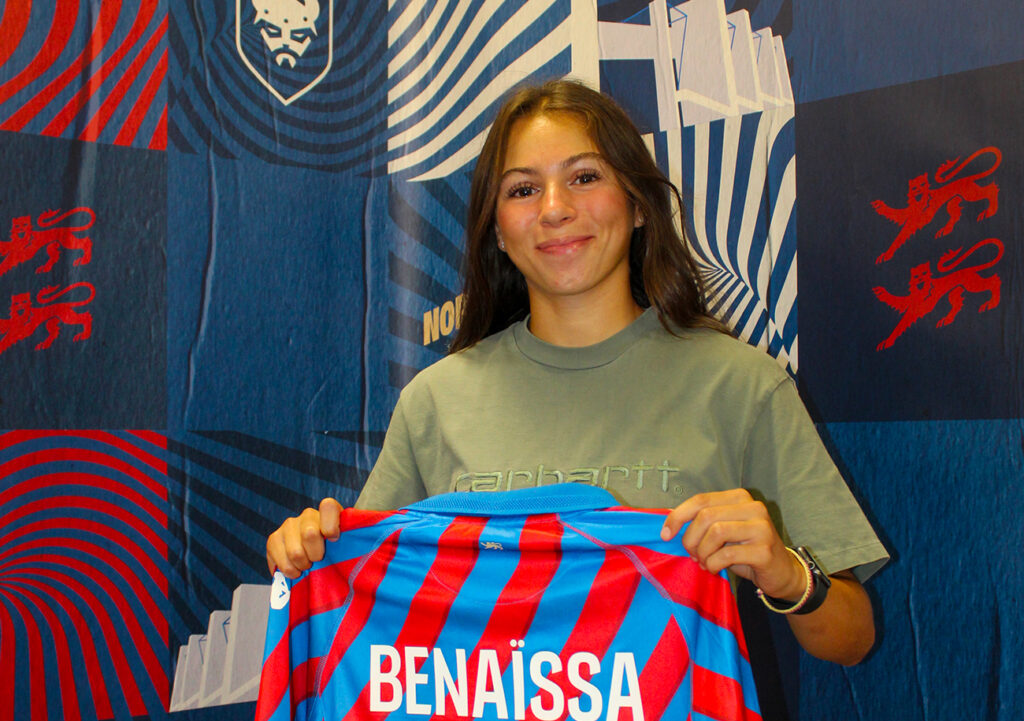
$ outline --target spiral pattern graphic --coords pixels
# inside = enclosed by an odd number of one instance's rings
[[[0,637],[0,677],[11,694],[0,707],[0,719],[102,719],[163,713],[168,701],[167,516],[166,463],[158,458],[167,440],[154,433],[12,431],[0,435]]]
[[[56,0],[50,3],[8,2],[0,18],[0,130],[161,150],[166,148],[166,93],[164,85],[168,64],[166,41],[168,20],[159,0],[142,0],[136,3],[109,2],[91,3],[80,0]]]

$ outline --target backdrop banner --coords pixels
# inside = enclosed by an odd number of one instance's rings
[[[0,674],[0,719],[252,719],[271,587],[265,559],[265,538],[283,519],[329,495],[353,504],[379,452],[398,394],[415,374],[443,356],[459,326],[466,209],[472,168],[501,98],[518,84],[571,75],[614,96],[636,120],[652,156],[687,201],[679,220],[703,274],[715,314],[794,377],[832,455],[894,558],[868,585],[878,617],[878,646],[862,664],[849,670],[801,655],[783,623],[743,600],[764,719],[1012,719],[1024,705],[1021,617],[1023,528],[1011,503],[1024,479],[1024,140],[1018,127],[1024,110],[1024,6],[1019,0],[837,3],[820,0],[196,0],[7,2],[0,14],[0,220],[11,228],[0,244]]]

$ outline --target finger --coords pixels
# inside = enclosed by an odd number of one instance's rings
[[[320,531],[324,538],[331,540],[337,540],[340,535],[340,518],[342,507],[334,498],[324,498],[319,505],[320,521]]]
[[[706,506],[698,511],[685,529],[682,536],[681,541],[684,547],[691,555],[696,554],[697,550],[707,533],[715,524],[736,521],[762,521],[770,525],[770,518],[764,505],[759,502],[751,500],[748,496],[746,501],[721,505]]]
[[[725,505],[748,502],[752,500],[750,495],[745,489],[729,489],[731,490],[697,494],[691,497],[675,508],[668,514],[662,528],[661,535],[662,540],[668,540],[675,536],[684,525],[692,522],[699,512],[705,509]]]
[[[325,553],[325,539],[321,529],[321,516],[317,509],[307,508],[297,518],[294,531],[286,535],[286,550],[294,565],[302,570],[308,569],[313,563],[322,559]]]
[[[268,537],[267,546],[267,557],[268,569],[272,576],[275,570],[279,570],[286,576],[290,578],[297,578],[301,572],[289,559],[284,538],[286,524],[296,519],[289,519]]]
[[[771,534],[762,522],[745,520],[717,522],[711,526],[691,553],[695,560],[709,571],[716,572],[735,563],[746,564],[761,568],[772,561]]]
[[[266,558],[269,575],[273,576],[278,567],[273,554],[272,548],[273,536],[268,538],[266,549]]]

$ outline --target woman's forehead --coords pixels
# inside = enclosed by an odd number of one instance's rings
[[[535,114],[516,120],[510,128],[504,155],[503,172],[524,162],[558,162],[567,157],[585,153],[600,155],[600,150],[582,120],[574,113],[558,112]]]

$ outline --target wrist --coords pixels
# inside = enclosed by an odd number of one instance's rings
[[[807,592],[809,586],[813,584],[813,576],[808,573],[808,569],[802,558],[794,552],[794,549],[787,547],[787,556],[792,570],[789,582],[776,592],[764,592],[771,598],[790,604],[794,604],[801,600]]]
[[[785,614],[804,614],[811,613],[823,604],[831,584],[829,579],[820,568],[817,562],[806,548],[800,547],[795,549],[787,547],[790,555],[801,568],[803,579],[803,590],[800,596],[795,598],[777,597],[768,596],[759,588],[756,594],[768,608],[775,612]]]

